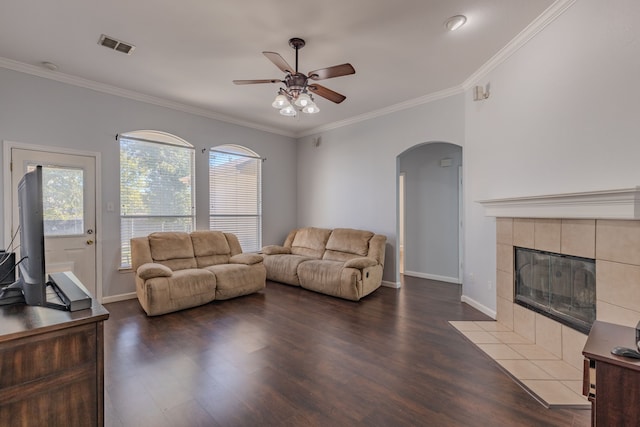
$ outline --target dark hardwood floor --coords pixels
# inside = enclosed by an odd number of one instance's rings
[[[343,300],[280,284],[268,282],[266,289],[260,293],[157,317],[147,318],[135,299],[106,305],[112,315],[105,325],[105,417],[107,426],[484,426],[590,426],[590,410],[546,410],[506,375],[497,365],[446,322],[450,320],[489,320],[486,316],[460,301],[460,286],[407,277],[402,289],[381,288],[358,303]]]

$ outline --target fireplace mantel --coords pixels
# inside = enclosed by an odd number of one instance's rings
[[[624,219],[629,220],[640,219],[640,187],[633,188],[587,192],[559,194],[486,200],[478,201],[485,209],[485,215],[494,217],[533,218],[611,219]]]

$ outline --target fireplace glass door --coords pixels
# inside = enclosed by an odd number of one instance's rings
[[[582,258],[516,247],[515,252],[516,284],[516,303],[524,306],[587,334],[596,316],[595,275],[595,260]]]

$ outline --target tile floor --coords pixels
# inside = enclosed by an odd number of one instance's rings
[[[591,409],[591,404],[582,394],[582,371],[571,365],[516,333],[503,324],[493,321],[449,321],[451,325],[494,360],[522,386],[546,407],[582,408]]]

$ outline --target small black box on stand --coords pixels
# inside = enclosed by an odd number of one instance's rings
[[[0,250],[0,287],[11,284],[15,281],[15,252],[5,252],[4,250]]]

